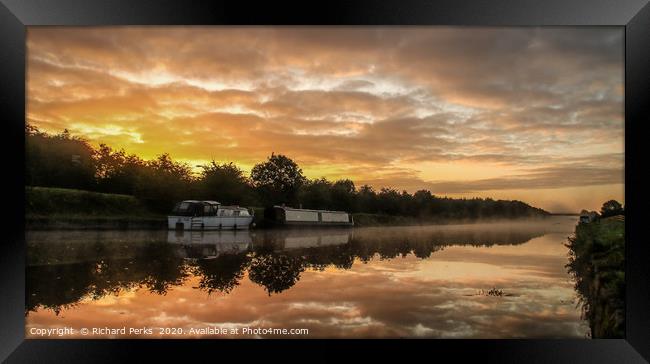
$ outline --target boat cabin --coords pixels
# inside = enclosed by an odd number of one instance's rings
[[[216,201],[185,200],[176,204],[172,212],[168,217],[168,228],[178,230],[211,230],[234,229],[248,229],[253,220],[253,215],[247,208],[236,206],[224,206]]]
[[[172,212],[172,216],[189,216],[193,217],[206,216],[251,216],[249,210],[243,207],[235,206],[222,206],[219,202],[213,201],[186,200],[176,204]]]

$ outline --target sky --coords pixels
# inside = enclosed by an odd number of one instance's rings
[[[27,27],[27,122],[46,132],[58,133],[66,129],[96,145],[104,143],[148,159],[167,152],[175,159],[195,167],[209,161],[237,163],[247,174],[254,164],[264,161],[271,153],[284,154],[296,161],[308,178],[352,179],[357,186],[390,187],[411,192],[424,188],[439,196],[518,199],[553,212],[573,212],[599,208],[605,200],[616,199],[624,204],[624,136],[623,27],[519,27],[501,28],[465,27],[38,27]]]

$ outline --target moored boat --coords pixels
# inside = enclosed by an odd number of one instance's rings
[[[265,220],[275,225],[292,226],[353,226],[354,222],[352,214],[342,211],[317,210],[309,209],[299,209],[277,205],[265,210]]]
[[[253,215],[247,208],[236,206],[223,206],[218,202],[212,201],[185,200],[177,204],[172,212],[168,217],[168,228],[176,230],[235,230],[248,229],[253,220]]]

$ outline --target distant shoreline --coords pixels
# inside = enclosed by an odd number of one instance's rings
[[[26,187],[25,229],[30,230],[167,230],[167,215],[153,212],[139,200],[132,195],[111,194],[80,190],[42,187]],[[418,216],[391,215],[379,213],[358,213],[352,213],[356,227],[439,225],[515,220],[540,219],[558,214],[531,215],[511,216],[467,217],[461,216],[453,217],[430,215]],[[264,208],[254,207],[254,223],[257,229],[265,229],[271,227],[264,219]]]

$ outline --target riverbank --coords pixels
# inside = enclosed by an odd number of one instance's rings
[[[154,230],[167,229],[167,222],[166,217],[111,216],[95,216],[89,217],[85,216],[65,215],[50,215],[46,216],[26,215],[25,220],[25,226],[26,230]]]
[[[25,187],[25,227],[29,230],[55,230],[80,229],[84,230],[93,229],[99,230],[120,229],[161,229],[166,228],[166,216],[151,212],[134,197],[129,195],[108,194],[71,189],[36,187]]]
[[[129,195],[109,194],[71,189],[39,187],[26,187],[25,191],[26,195],[25,225],[27,230],[111,230],[136,229],[140,230],[159,229],[167,229],[167,215],[152,212],[135,197]],[[433,216],[424,218],[381,214],[359,213],[352,213],[356,227],[434,225],[499,221],[504,219],[444,219]],[[266,228],[268,224],[264,222],[264,209],[260,207],[253,207],[255,227],[260,228]]]
[[[590,326],[592,338],[623,338],[625,331],[625,223],[622,215],[598,220],[590,223],[580,223],[576,227],[574,236],[570,237],[567,246],[570,250],[570,256],[567,268],[576,280],[575,287],[581,303],[584,317],[588,320]]]

